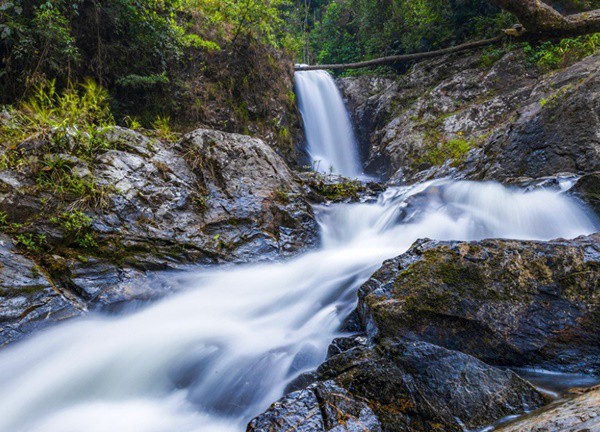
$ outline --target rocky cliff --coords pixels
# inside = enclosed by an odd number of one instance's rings
[[[504,181],[522,177],[538,178],[563,172],[586,173],[599,170],[600,164],[600,110],[599,75],[600,55],[591,56],[569,67],[546,73],[530,64],[522,50],[508,50],[497,60],[488,65],[482,52],[440,58],[416,64],[407,74],[392,78],[368,76],[345,78],[338,81],[356,123],[368,170],[398,182],[411,182],[445,175],[473,179],[492,179]]]

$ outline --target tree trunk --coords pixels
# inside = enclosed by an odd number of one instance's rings
[[[559,37],[562,36],[572,36],[600,32],[600,9],[573,15],[564,16],[554,9],[540,0],[493,0],[491,1],[506,11],[515,15],[520,22],[525,28],[528,33]]]

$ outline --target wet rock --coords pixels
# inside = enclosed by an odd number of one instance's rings
[[[377,432],[382,430],[379,422],[366,400],[354,397],[349,392],[332,381],[317,382],[306,389],[292,393],[275,403],[263,414],[251,421],[247,428],[247,432],[283,432],[291,430],[302,432],[334,431],[339,432],[345,431],[352,432],[370,431]]]
[[[591,432],[600,430],[600,388],[596,387],[575,398],[562,401],[562,402],[533,413],[521,419],[499,428],[497,432],[519,432],[523,431],[538,432],[560,431],[579,432]]]
[[[263,141],[246,136],[209,130],[197,130],[185,136],[177,144],[167,143],[124,128],[115,127],[99,132],[104,144],[91,155],[63,153],[65,149],[54,149],[58,144],[49,138],[37,145],[22,146],[19,155],[26,163],[0,172],[0,213],[4,219],[0,229],[15,237],[21,233],[40,240],[32,252],[38,264],[59,291],[70,294],[74,302],[90,309],[106,307],[131,300],[145,301],[171,292],[171,287],[149,282],[149,271],[175,269],[186,264],[211,264],[277,259],[289,256],[316,245],[318,228],[310,205],[305,197],[305,188],[280,157]],[[38,185],[39,175],[47,172],[57,176],[77,178],[81,196]],[[56,165],[41,165],[39,161],[49,159]],[[76,225],[64,223],[70,217],[76,217]],[[54,166],[65,167],[67,174],[55,170]]]
[[[600,236],[596,234],[571,241],[532,242],[501,240],[489,240],[478,242],[446,242],[422,241],[413,246],[407,253],[386,262],[360,290],[359,312],[371,337],[401,337],[409,340],[424,341],[469,354],[491,364],[523,366],[540,366],[546,369],[600,374],[600,288]]]
[[[600,56],[595,55],[562,70],[546,74],[529,65],[522,51],[508,52],[490,66],[485,64],[482,52],[445,57],[418,63],[405,75],[385,79],[369,76],[345,78],[338,81],[356,123],[360,124],[359,135],[363,147],[368,148],[367,170],[384,175],[398,182],[411,182],[449,175],[459,178],[507,180],[526,176],[535,178],[553,175],[559,172],[588,173],[598,170],[600,162],[599,124],[600,120],[599,64]],[[450,146],[456,149],[440,154],[440,150]]]
[[[505,416],[541,406],[546,400],[539,392],[512,372],[494,368],[470,356],[422,342],[405,342],[389,339],[374,346],[352,340],[346,345],[352,347],[332,357],[318,369],[319,381],[306,389],[289,395],[273,405],[266,413],[253,420],[248,431],[277,431],[291,428],[295,430],[336,431],[360,430],[377,431],[428,431],[432,430],[463,431],[486,425]]]
[[[598,216],[600,217],[600,172],[596,172],[584,176],[580,178],[572,189],[573,193],[578,196],[591,206]]]
[[[20,339],[26,335],[56,322],[79,315],[81,311],[73,303],[55,290],[51,283],[44,275],[41,270],[34,262],[17,252],[10,238],[0,233],[0,346]]]

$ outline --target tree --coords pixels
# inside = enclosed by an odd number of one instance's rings
[[[559,37],[562,36],[574,36],[593,33],[600,32],[600,9],[590,11],[571,15],[563,15],[555,9],[540,0],[492,0],[493,3],[516,16],[526,32],[534,35]]]

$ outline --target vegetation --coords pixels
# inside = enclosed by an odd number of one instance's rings
[[[524,49],[530,63],[534,64],[543,70],[548,71],[568,66],[583,58],[596,53],[600,50],[600,33],[589,35],[573,38],[566,38],[557,42],[549,41],[536,46],[526,43]]]
[[[473,141],[466,140],[461,137],[458,137],[447,140],[436,140],[429,143],[425,148],[420,160],[421,163],[427,166],[438,166],[442,165],[448,160],[452,160],[452,163],[456,165],[464,161],[469,151],[475,146]]]
[[[169,139],[173,130],[191,129],[201,123],[232,132],[247,132],[248,123],[256,124],[255,133],[266,136],[275,135],[277,141],[289,147],[290,139],[279,132],[279,126],[289,128],[289,120],[273,119],[274,112],[294,104],[289,98],[290,79],[286,53],[296,49],[295,39],[287,29],[288,19],[293,10],[291,0],[9,0],[0,4],[0,104],[16,104],[29,97],[46,83],[52,82],[57,92],[89,78],[109,92],[111,109],[117,123],[128,124],[127,119],[135,119],[135,126],[150,128],[159,120],[159,131]],[[170,117],[169,128],[163,127]]]
[[[297,53],[305,63],[348,63],[391,55],[427,51],[459,44],[466,41],[482,39],[498,35],[501,29],[510,28],[516,21],[513,15],[503,12],[487,0],[456,0],[452,1],[432,0],[328,0],[306,3],[306,22],[302,27],[306,33],[302,52]],[[600,0],[579,1],[573,0],[547,1],[560,12],[569,14],[586,10],[600,8]],[[580,49],[568,44],[567,49]]]

